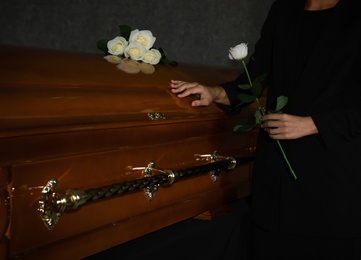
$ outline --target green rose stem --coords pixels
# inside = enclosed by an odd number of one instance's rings
[[[297,177],[287,157],[279,140],[276,140],[277,144],[288,167],[292,175],[295,180],[297,179]],[[245,70],[251,89],[253,86],[253,85],[244,59],[241,60],[241,61]],[[265,112],[265,110],[261,104],[260,103],[258,98],[256,96],[255,100],[262,115],[263,117],[266,113]]]

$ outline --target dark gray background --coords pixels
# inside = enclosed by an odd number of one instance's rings
[[[229,67],[240,66],[228,58],[228,49],[242,42],[249,42],[249,49],[251,53],[271,4],[275,0],[148,0],[10,0],[0,0],[0,44],[5,44],[40,47],[101,54],[95,43],[100,39],[106,38],[111,39],[118,35],[118,24],[128,24],[132,29],[151,30],[156,39],[155,47],[161,47],[175,60],[181,62],[224,66]]]

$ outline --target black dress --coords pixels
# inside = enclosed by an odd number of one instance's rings
[[[255,47],[255,51],[247,66],[252,78],[267,73],[267,108],[272,109],[278,96],[283,95],[288,96],[289,100],[283,112],[300,116],[311,116],[320,134],[292,140],[283,140],[281,143],[298,178],[293,180],[274,142],[263,129],[259,132],[252,187],[252,220],[262,234],[261,239],[266,238],[264,245],[270,244],[264,256],[271,253],[271,248],[292,253],[295,257],[315,245],[326,250],[321,254],[329,254],[335,258],[313,258],[317,259],[353,259],[346,256],[348,252],[352,255],[354,239],[361,236],[361,76],[360,43],[361,29],[359,25],[361,13],[360,0],[340,0],[334,8],[321,11],[304,11],[305,0],[277,0],[273,4],[261,31],[261,37]],[[237,86],[247,81],[242,73],[236,80],[222,85],[226,91],[231,103],[231,107],[236,109],[239,102],[237,96],[241,90]],[[336,249],[344,257],[340,258],[331,249]],[[309,257],[302,256],[301,259],[314,259]]]

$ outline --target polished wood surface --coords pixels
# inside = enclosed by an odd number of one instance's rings
[[[154,74],[127,74],[106,61],[102,55],[76,53],[7,46],[0,46],[0,132],[0,258],[45,259],[82,258],[210,210],[218,208],[232,201],[250,195],[251,162],[221,174],[217,182],[212,181],[208,173],[180,181],[168,186],[161,186],[152,201],[148,201],[143,191],[132,192],[109,199],[89,203],[80,208],[63,214],[55,228],[49,231],[39,217],[38,207],[43,187],[52,178],[56,178],[63,187],[69,189],[88,189],[141,178],[143,173],[131,168],[144,167],[152,160],[159,169],[180,169],[206,163],[205,159],[201,159],[195,154],[209,154],[215,151],[224,156],[237,156],[254,154],[257,129],[247,133],[235,135],[231,130],[234,125],[241,122],[252,122],[255,108],[251,106],[236,116],[226,115],[224,111],[214,104],[207,107],[194,108],[189,105],[193,97],[179,99],[169,91],[169,80],[176,79],[201,82],[214,85],[233,79],[237,75],[237,71],[223,68],[182,64],[178,66],[158,65]],[[147,114],[154,112],[164,113],[165,119],[150,120]]]

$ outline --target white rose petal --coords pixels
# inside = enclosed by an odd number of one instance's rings
[[[118,36],[113,39],[109,41],[108,42],[107,44],[108,52],[113,55],[123,55],[125,49],[128,45],[128,42],[124,37]]]
[[[158,49],[152,49],[145,52],[143,59],[143,62],[148,63],[154,65],[155,65],[159,63],[162,56]]]
[[[131,42],[127,47],[124,52],[125,57],[130,58],[133,60],[142,60],[144,55],[146,51],[145,47],[139,43],[135,42]]]
[[[243,60],[248,54],[248,47],[246,43],[241,43],[236,46],[232,48],[232,47],[230,48],[228,57],[233,60],[238,60],[236,61]]]
[[[105,59],[109,62],[115,64],[119,64],[121,61],[123,59],[118,56],[114,55],[108,55],[103,58]]]
[[[140,31],[138,29],[131,31],[131,33],[129,38],[129,42],[137,42],[141,44],[148,50],[153,46],[156,39],[152,34],[152,32],[148,30],[144,30]]]

